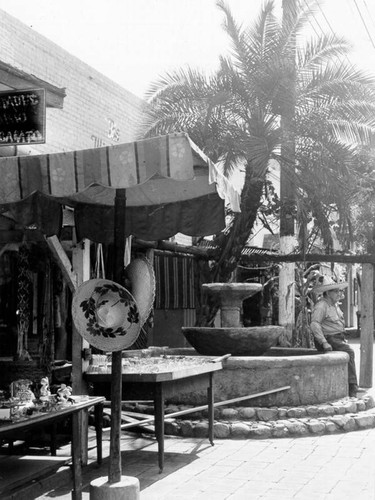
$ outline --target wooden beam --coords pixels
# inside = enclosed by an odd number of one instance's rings
[[[208,260],[215,251],[214,249],[208,249],[202,248],[195,246],[188,246],[180,245],[175,243],[164,241],[148,241],[134,238],[132,243],[134,247],[140,247],[158,250],[171,251],[169,252],[188,254],[197,256],[202,258]]]
[[[263,254],[248,254],[244,253],[242,256],[243,261],[254,262],[320,262],[354,263],[370,263],[375,264],[375,254],[367,254],[345,255],[336,253],[334,254],[326,254],[314,253],[308,254],[294,253],[282,255],[275,253],[268,253],[265,250]],[[133,238],[133,246],[137,247],[150,248],[157,250],[194,255],[203,259],[210,259],[216,253],[215,249],[180,245],[175,243],[164,241],[149,241]]]
[[[51,237],[46,237],[45,239],[56,261],[60,268],[63,275],[66,280],[71,291],[74,292],[78,285],[77,280],[77,273],[73,269],[72,264],[66,254],[60,242],[56,235]]]
[[[214,403],[213,405],[215,408],[221,406],[225,406],[234,403],[263,396],[272,394],[278,392],[284,391],[290,389],[290,385],[264,391],[250,395],[239,397],[232,399]],[[125,429],[139,425],[147,424],[154,421],[155,419],[154,415],[148,417],[147,414],[142,414],[134,412],[126,412],[125,410],[124,415],[133,415],[144,419],[142,420],[136,420],[136,421],[121,425],[121,429]],[[166,420],[188,414],[208,409],[208,405],[203,405],[196,407],[182,410],[165,415]],[[103,432],[107,431],[111,428],[103,428]]]
[[[46,106],[56,108],[62,109],[64,100],[66,93],[65,88],[59,88],[33,75],[27,73],[0,60],[0,80],[3,85],[9,87],[14,90],[20,90],[34,88],[43,88],[46,92]]]
[[[374,330],[373,305],[373,286],[374,266],[371,264],[364,264],[362,270],[361,297],[361,322],[360,345],[360,375],[359,386],[366,388],[372,388],[373,368],[373,352]]]
[[[308,254],[304,255],[297,253],[299,254],[292,254],[282,255],[278,254],[272,255],[268,254],[260,255],[255,254],[242,256],[243,260],[247,260],[249,262],[314,262],[347,263],[362,263],[375,264],[375,254],[344,255],[340,254]]]

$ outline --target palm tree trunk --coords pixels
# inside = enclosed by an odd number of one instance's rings
[[[200,277],[198,281],[199,287],[206,282],[228,282],[241,257],[242,251],[246,244],[251,234],[261,202],[263,192],[264,180],[252,181],[247,179],[244,186],[241,197],[241,212],[235,215],[231,225],[229,231],[221,233],[214,238],[213,243],[217,248],[215,259],[215,263],[211,269],[201,267],[200,272]],[[204,297],[198,289],[198,293],[197,322],[197,326],[212,326],[214,320],[219,307],[218,302],[212,297],[207,294]]]

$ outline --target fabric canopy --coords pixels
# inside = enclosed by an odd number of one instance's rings
[[[218,169],[191,140],[186,133],[177,133],[130,143],[92,149],[52,154],[0,158],[0,212],[9,215],[25,226],[34,225],[48,235],[56,234],[61,225],[61,204],[74,207],[78,237],[104,243],[113,240],[113,209],[116,189],[126,189],[126,233],[148,240],[162,239],[172,236],[178,232],[193,236],[212,234],[224,228],[224,203],[228,204],[233,211],[239,211],[239,195]]]

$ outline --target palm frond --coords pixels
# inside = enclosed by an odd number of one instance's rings
[[[364,72],[360,71],[353,66],[342,63],[338,65],[328,65],[318,70],[314,70],[310,73],[309,78],[304,80],[305,85],[300,85],[303,81],[299,80],[301,98],[317,100],[323,100],[330,99],[330,102],[340,100],[365,98],[369,102],[375,98],[374,90],[375,88],[375,78]]]
[[[323,34],[318,38],[314,37],[309,41],[305,43],[302,47],[297,47],[297,67],[299,73],[309,72],[318,69],[327,64],[332,64],[332,61],[336,60],[340,61],[348,55],[352,46],[345,38],[341,38],[334,34]]]
[[[359,122],[355,122],[352,120],[336,119],[338,120],[329,120],[332,127],[332,133],[336,136],[339,141],[345,142],[349,141],[353,143],[366,144],[370,144],[370,138],[374,132],[374,127],[363,124]]]
[[[237,61],[243,61],[247,59],[246,43],[242,30],[241,26],[237,24],[234,18],[228,5],[222,0],[218,0],[216,4],[219,9],[223,12],[225,16],[224,20],[222,24],[224,31],[228,34],[230,38],[232,43],[233,53],[235,56]]]

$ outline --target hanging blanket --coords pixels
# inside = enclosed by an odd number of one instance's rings
[[[195,309],[195,292],[194,288],[195,262],[195,258],[188,256],[166,256],[156,255],[154,259],[154,265],[156,281],[156,290],[155,309]]]

